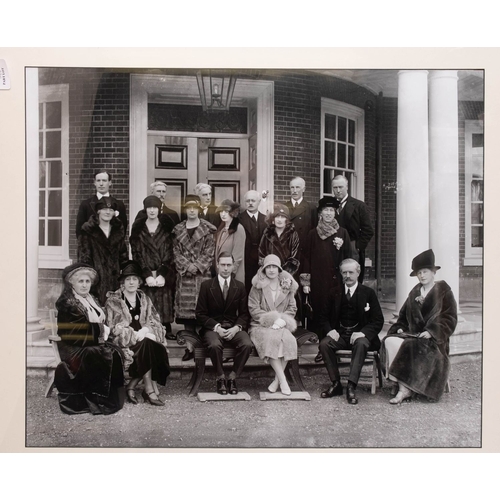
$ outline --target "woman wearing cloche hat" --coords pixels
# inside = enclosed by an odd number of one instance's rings
[[[457,305],[452,290],[445,281],[435,281],[435,275],[440,266],[436,266],[434,252],[430,249],[419,254],[413,259],[411,276],[416,276],[420,282],[411,291],[400,311],[397,322],[391,326],[383,342],[381,354],[386,377],[396,383],[391,394],[397,392],[390,402],[392,404],[400,404],[403,400],[410,399],[414,393],[426,396],[432,400],[438,400],[442,395],[449,376],[449,339],[455,329],[457,322]]]
[[[291,275],[282,268],[280,258],[273,254],[265,256],[261,267],[252,281],[252,287],[249,294],[248,307],[251,316],[250,337],[260,357],[270,364],[275,372],[275,379],[267,389],[271,392],[276,392],[279,387],[284,395],[290,395],[291,391],[286,379],[285,370],[288,361],[297,358],[297,345],[296,340],[292,333],[298,327],[294,318],[297,310],[294,296],[299,286]]]
[[[259,264],[262,265],[264,258],[268,255],[272,254],[277,255],[282,263],[282,268],[293,276],[298,271],[300,263],[299,258],[300,241],[298,234],[290,220],[290,214],[287,206],[281,203],[275,202],[274,204],[273,211],[269,213],[266,220],[268,227],[265,229],[259,245]]]

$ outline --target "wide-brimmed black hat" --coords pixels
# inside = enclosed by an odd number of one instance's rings
[[[318,205],[317,212],[321,212],[323,208],[328,207],[330,207],[336,209],[340,206],[340,202],[335,197],[331,196],[325,196],[319,200]]]
[[[195,205],[198,209],[201,205],[201,201],[199,196],[192,194],[187,194],[185,198],[184,203],[184,207],[186,207],[189,205]]]
[[[120,274],[120,280],[124,279],[128,276],[134,276],[141,277],[142,272],[141,268],[137,262],[132,260],[129,260],[123,264]]]
[[[115,212],[117,209],[117,204],[114,198],[105,196],[101,198],[101,199],[97,201],[95,205],[95,209],[96,213],[100,210],[106,208],[110,208],[114,210]]]
[[[97,272],[93,267],[85,263],[77,262],[70,265],[63,269],[62,274],[62,278],[64,281],[69,283],[69,281],[76,273],[80,271],[84,271],[88,273],[92,281],[92,285],[96,284],[99,280],[99,276]]]
[[[435,256],[433,250],[429,249],[421,253],[415,257],[412,261],[412,266],[411,264],[412,270],[410,276],[416,276],[418,271],[423,268],[430,269],[437,272],[441,267],[435,265]]]
[[[155,208],[161,209],[162,203],[160,199],[157,196],[153,195],[148,195],[143,201],[144,210],[145,209],[152,207],[157,207]]]

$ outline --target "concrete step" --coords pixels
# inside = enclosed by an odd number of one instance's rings
[[[54,356],[53,347],[51,343],[47,340],[39,341],[28,343],[27,348],[27,356],[40,357],[44,357],[53,358]]]

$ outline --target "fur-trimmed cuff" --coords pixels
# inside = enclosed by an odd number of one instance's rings
[[[262,315],[259,320],[259,324],[264,327],[269,328],[274,324],[277,319],[282,319],[286,322],[286,327],[291,333],[297,329],[297,324],[294,318],[287,314],[276,311],[270,311],[263,314]]]

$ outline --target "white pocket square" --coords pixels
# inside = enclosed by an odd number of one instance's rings
[[[366,312],[370,310],[370,306],[369,303],[367,303],[364,309],[365,313]]]

